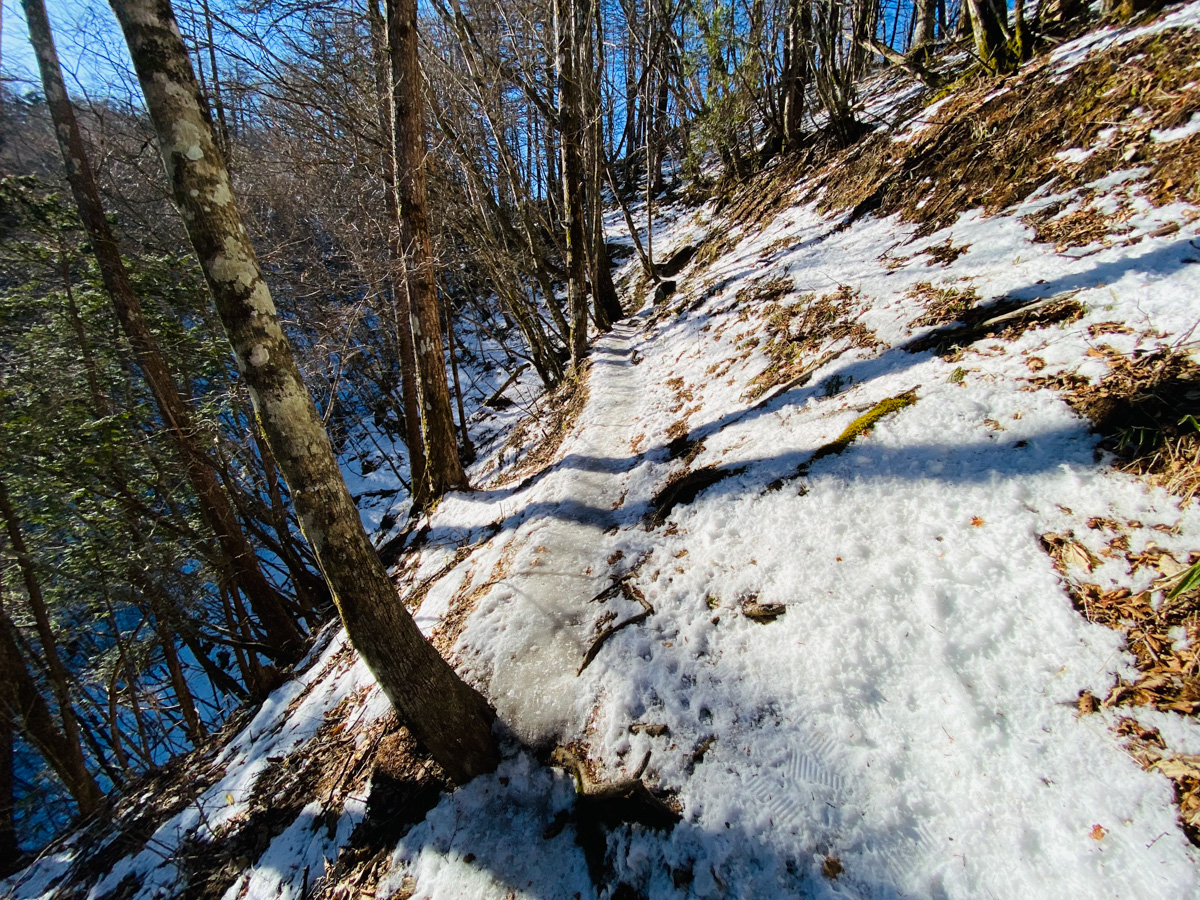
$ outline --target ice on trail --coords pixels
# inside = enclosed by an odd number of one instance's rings
[[[623,323],[593,349],[589,383],[590,400],[569,441],[570,450],[554,470],[528,491],[510,545],[516,554],[509,574],[482,600],[461,641],[474,651],[466,659],[466,673],[483,681],[500,719],[531,745],[543,745],[579,730],[585,723],[591,699],[579,693],[576,672],[588,648],[598,607],[592,600],[610,585],[610,533],[629,520],[628,489],[632,462],[627,435],[639,411],[640,386],[630,356],[636,333],[634,323]]]

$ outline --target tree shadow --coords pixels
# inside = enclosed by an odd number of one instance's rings
[[[526,751],[517,751],[495,772],[449,793],[395,844],[392,869],[377,895],[384,898],[402,887],[420,893],[451,882],[470,895],[505,894],[549,900],[568,898],[718,897],[728,890],[739,896],[811,894],[818,884],[840,875],[848,888],[882,900],[903,897],[904,861],[930,842],[926,836],[893,827],[868,831],[865,852],[856,853],[853,862],[837,858],[834,832],[841,817],[857,820],[862,814],[835,773],[789,784],[801,767],[785,764],[735,774],[723,761],[698,764],[713,769],[703,775],[728,781],[730,791],[747,791],[753,798],[751,820],[741,821],[684,809],[684,819],[671,828],[654,829],[642,825],[588,821],[569,775],[543,766]],[[808,846],[814,834],[826,834],[822,847]],[[599,868],[589,867],[589,854],[599,853]]]

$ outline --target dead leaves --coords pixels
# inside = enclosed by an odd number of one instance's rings
[[[822,864],[822,875],[829,880],[835,880],[845,871],[843,865],[838,857],[834,856],[826,856]]]
[[[1057,570],[1065,576],[1071,567],[1079,568],[1089,573],[1100,564],[1100,560],[1073,537],[1072,532],[1065,535],[1049,532],[1040,537],[1044,548],[1051,557]]]
[[[1145,567],[1159,573],[1146,590],[1135,593],[1128,587],[1105,588],[1091,583],[1070,584],[1068,588],[1078,608],[1089,620],[1123,632],[1143,677],[1133,682],[1119,681],[1100,705],[1106,708],[1128,705],[1139,705],[1191,715],[1200,712],[1200,657],[1197,652],[1200,636],[1200,568],[1196,564],[1185,566],[1152,541],[1141,552],[1112,553],[1126,557],[1131,575]],[[1048,552],[1059,561],[1072,552],[1067,541],[1046,540],[1061,536],[1047,535],[1042,538]],[[1065,566],[1056,561],[1056,566],[1065,573]]]
[[[1101,561],[1069,532],[1042,534],[1041,543],[1067,581],[1067,588],[1078,610],[1090,621],[1123,632],[1140,674],[1135,680],[1120,679],[1101,701],[1089,691],[1081,692],[1076,703],[1080,717],[1102,710],[1137,705],[1189,716],[1200,712],[1200,551],[1191,553],[1186,564],[1156,542],[1148,541],[1140,551],[1130,551],[1128,529],[1143,529],[1143,523],[1096,516],[1087,519],[1088,528],[1112,536],[1102,554],[1112,560],[1125,559],[1130,577],[1147,570],[1155,574],[1146,589],[1135,591],[1128,586],[1108,587],[1078,580],[1080,574],[1090,573]],[[1173,781],[1181,825],[1191,841],[1200,847],[1200,757],[1169,753],[1159,733],[1125,717],[1117,725],[1117,733],[1127,739],[1127,750],[1145,769],[1162,773]],[[1090,835],[1099,842],[1108,832],[1097,824]],[[1173,526],[1159,525],[1150,528],[1171,533]]]
[[[1175,801],[1179,811],[1179,819],[1184,832],[1193,844],[1200,846],[1200,755],[1170,753],[1157,729],[1143,727],[1135,719],[1123,718],[1117,725],[1118,734],[1126,738],[1126,750],[1147,771],[1158,772],[1171,780],[1175,790]]]
[[[1031,379],[1031,384],[1057,389],[1077,412],[1089,419],[1103,437],[1102,446],[1120,458],[1119,469],[1142,476],[1187,500],[1200,493],[1200,367],[1182,352],[1166,347],[1128,357],[1107,345],[1089,349],[1089,355],[1106,360],[1110,372],[1096,383],[1074,373]]]
[[[742,612],[745,617],[753,621],[763,624],[773,621],[786,613],[786,607],[783,603],[760,602],[756,599],[750,599],[743,602],[742,607]]]

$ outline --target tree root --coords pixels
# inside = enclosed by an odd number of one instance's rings
[[[648,788],[642,779],[651,755],[648,751],[632,777],[612,782],[598,782],[593,779],[576,751],[570,747],[558,747],[551,755],[551,764],[568,771],[574,779],[577,793],[577,821],[613,827],[623,824],[636,823],[655,829],[670,829],[681,820],[680,814]]]

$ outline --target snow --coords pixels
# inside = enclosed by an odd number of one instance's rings
[[[1151,136],[1156,143],[1167,143],[1185,139],[1200,132],[1200,114],[1193,114],[1189,121],[1179,126],[1169,129],[1156,129],[1151,131]]]
[[[677,792],[685,819],[668,837],[639,829],[609,839],[617,877],[658,896],[1196,897],[1197,854],[1177,828],[1170,781],[1143,770],[1123,751],[1109,717],[1080,718],[1074,702],[1083,689],[1103,695],[1117,676],[1135,676],[1121,636],[1076,613],[1037,537],[1050,530],[1090,537],[1086,519],[1103,514],[1145,523],[1130,538],[1186,553],[1200,534],[1200,512],[1096,463],[1090,429],[1053,391],[1023,391],[1027,357],[1039,354],[1053,370],[1103,375],[1103,362],[1087,356],[1089,323],[1125,320],[1143,334],[1103,336],[1125,352],[1189,330],[1200,317],[1200,275],[1182,261],[1194,229],[1073,260],[1033,242],[1020,217],[965,213],[952,227],[904,248],[907,254],[950,239],[971,249],[945,271],[915,261],[892,273],[876,261],[913,232],[896,219],[866,220],[837,235],[811,206],[789,209],[705,273],[722,288],[692,313],[654,323],[649,308],[595,344],[590,403],[561,451],[561,461],[528,490],[506,497],[516,508],[474,572],[512,553],[510,572],[484,597],[458,643],[464,673],[488,693],[506,726],[533,744],[584,738],[599,766],[616,778],[650,750],[652,781]],[[707,373],[760,326],[736,320],[738,289],[775,271],[789,273],[799,294],[850,283],[869,298],[861,318],[889,345],[901,344],[919,308],[906,294],[918,280],[969,281],[985,296],[1042,297],[1076,289],[1089,314],[1067,327],[1034,330],[1011,342],[985,341],[956,364],[927,354],[849,352],[762,409],[748,408],[742,392],[766,363],[750,358],[723,380]],[[648,532],[640,523],[671,470],[665,431],[680,415],[670,377],[691,388],[689,438],[706,442],[692,467],[746,468],[672,512],[669,528]],[[429,837],[416,851],[398,852],[398,866],[426,896],[502,896],[499,889]],[[578,680],[573,673],[603,612],[624,601],[590,599],[630,571],[655,611],[644,624],[616,633]],[[765,491],[877,401],[913,389],[919,399],[840,456],[826,457],[780,491]],[[1178,753],[1197,745],[1194,724],[1139,709]],[[767,626],[741,616],[738,603],[750,596],[787,605],[787,615]],[[662,254],[695,238],[709,218],[705,211],[658,237]],[[548,852],[538,878],[564,877],[570,865]],[[834,883],[819,874],[826,856],[837,856],[846,872]],[[763,249],[790,238],[772,270],[759,263]],[[634,722],[669,725],[665,738],[629,732]],[[1104,584],[1125,575],[1111,563],[1091,576]],[[693,874],[685,893],[665,873],[685,868]],[[482,803],[454,819],[459,824],[489,817]],[[1106,179],[1111,186],[1136,181],[1135,171]],[[1175,538],[1150,529],[1152,525],[1178,526]],[[494,847],[480,836],[461,847]],[[441,809],[462,809],[458,794]],[[713,738],[701,763],[693,754]]]
[[[1179,828],[1171,780],[1136,763],[1115,730],[1121,716],[1158,730],[1170,754],[1200,754],[1200,725],[1179,715],[1130,706],[1081,716],[1076,699],[1138,675],[1122,636],[1074,609],[1066,579],[1149,590],[1152,574],[1109,559],[1090,573],[1056,570],[1039,536],[1068,533],[1098,556],[1107,538],[1087,524],[1098,516],[1124,521],[1131,549],[1155,543],[1182,560],[1200,545],[1200,510],[1109,466],[1087,424],[1052,390],[1031,383],[1030,359],[1045,362],[1039,374],[1103,377],[1108,365],[1091,351],[1106,343],[1124,354],[1187,343],[1200,319],[1199,221],[1184,203],[1155,208],[1138,195],[1141,167],[1108,173],[1087,189],[1129,195],[1128,235],[1062,253],[1036,242],[1023,216],[1070,196],[1043,190],[1000,216],[965,210],[952,225],[926,237],[898,218],[865,217],[840,231],[809,202],[783,210],[765,226],[734,232],[708,207],[656,209],[654,244],[657,259],[723,228],[742,240],[703,272],[685,268],[667,312],[648,305],[594,342],[587,403],[548,469],[520,483],[500,440],[522,411],[494,415],[476,405],[491,389],[477,388],[472,409],[482,454],[472,471],[477,490],[448,495],[428,522],[430,536],[411,568],[413,585],[434,579],[416,619],[431,636],[470,595],[476,598],[451,657],[495,707],[508,750],[499,770],[448,795],[399,841],[375,897],[606,897],[623,881],[649,897],[1200,898],[1200,854]],[[338,704],[362,693],[351,727],[379,720],[387,707],[362,663],[340,657],[346,637],[334,635],[219,756],[225,773],[194,805],[160,827],[146,851],[118,863],[88,894],[98,899],[133,871],[144,877],[136,900],[173,890],[177,874],[160,850],[237,818],[269,757],[301,748]],[[836,354],[805,383],[757,404],[746,391],[767,365],[762,304],[738,292],[776,276],[795,285],[785,303],[851,286],[879,348],[827,344]],[[571,781],[530,754],[570,741],[584,745],[602,778],[627,777],[649,751],[648,783],[673,792],[684,817],[672,832],[616,828],[607,839],[612,880],[597,893],[565,817],[574,809]],[[1072,292],[1085,311],[1081,320],[978,341],[952,359],[902,350],[925,306],[911,291],[920,282],[976,288],[981,298],[1041,299]],[[225,896],[297,900],[365,814],[361,798],[349,798],[331,832],[318,826],[319,804],[308,807]],[[1200,24],[1200,2],[1138,29],[1104,29],[1057,48],[1050,61],[1059,73],[1096,50],[1166,26]],[[653,497],[689,465],[727,476],[649,526]],[[841,454],[813,455],[877,402],[911,392],[916,402],[883,419]],[[69,846],[0,887],[23,899],[49,897]],[[583,671],[580,666],[600,631],[643,610],[613,587],[628,579],[654,612],[611,636]],[[754,622],[740,608],[749,599],[786,606],[776,621]],[[948,240],[967,251],[943,268],[922,252]],[[900,108],[908,96],[895,89],[869,106],[881,116]],[[698,450],[691,461],[673,457],[667,445],[682,431]],[[514,389],[532,407],[536,391],[528,375]],[[928,108],[899,132],[903,140],[932,117]],[[1075,147],[1059,158],[1080,163],[1091,151]],[[835,880],[822,872],[834,857],[843,870]],[[668,726],[655,736],[633,724]]]

